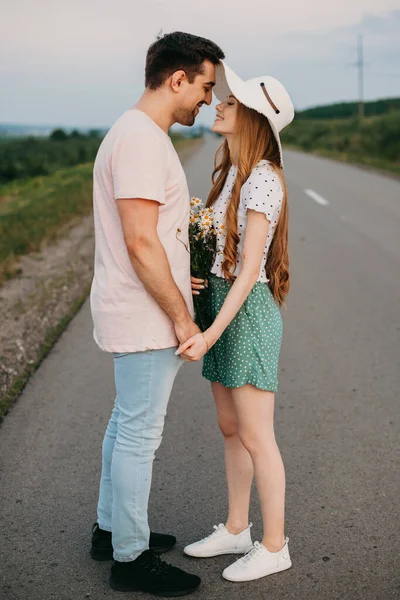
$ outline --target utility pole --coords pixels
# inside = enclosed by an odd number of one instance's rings
[[[363,37],[360,33],[358,40],[358,59],[356,65],[358,68],[358,77],[359,99],[359,117],[361,120],[364,116],[364,67],[363,44]]]

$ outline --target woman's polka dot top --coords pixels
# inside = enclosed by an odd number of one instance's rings
[[[258,282],[268,282],[265,270],[267,255],[281,211],[283,198],[283,191],[280,179],[273,167],[268,161],[262,160],[256,166],[242,187],[238,212],[238,233],[239,237],[237,263],[234,273],[237,277],[241,269],[243,248],[247,221],[247,210],[253,210],[264,213],[270,224],[259,273]],[[237,174],[237,168],[233,165],[229,172],[223,189],[219,197],[213,206],[215,227],[217,231],[217,253],[211,272],[218,276],[223,278],[222,265],[226,237],[225,226],[227,206],[229,202],[230,196]]]

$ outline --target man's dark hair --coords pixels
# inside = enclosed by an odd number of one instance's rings
[[[154,90],[160,87],[168,77],[178,70],[184,70],[191,84],[197,75],[203,73],[203,68],[202,64],[206,59],[215,65],[219,64],[219,60],[226,58],[220,47],[208,39],[182,32],[174,32],[163,36],[151,45],[147,53],[145,75],[145,84],[147,88]]]

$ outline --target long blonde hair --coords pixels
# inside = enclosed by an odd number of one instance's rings
[[[283,190],[283,197],[280,215],[268,253],[266,265],[266,274],[269,281],[268,285],[278,305],[282,306],[289,291],[288,218],[287,190],[280,163],[280,155],[278,145],[267,118],[238,102],[236,121],[236,132],[234,138],[235,161],[237,165],[237,175],[227,207],[226,216],[226,239],[222,269],[225,278],[232,281],[236,278],[231,272],[236,267],[237,253],[237,246],[239,242],[237,215],[242,185],[246,182],[254,168],[260,160],[269,160],[280,179]],[[206,204],[207,207],[212,206],[218,198],[223,188],[232,163],[228,144],[226,139],[216,152],[212,179],[213,185]]]

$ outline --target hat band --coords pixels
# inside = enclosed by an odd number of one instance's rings
[[[280,112],[280,111],[273,102],[266,89],[265,90],[265,85],[263,81],[260,85],[265,96],[276,114],[279,114]]]

